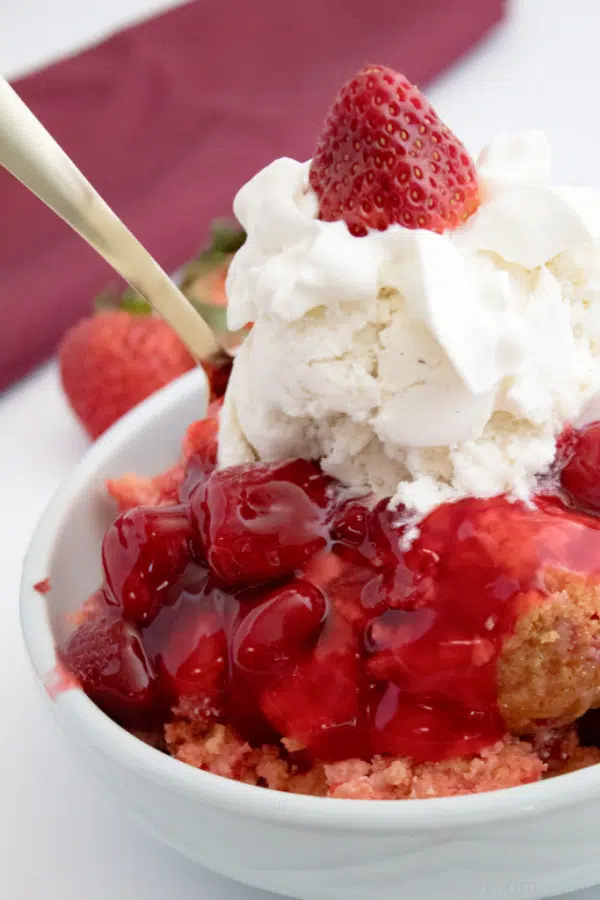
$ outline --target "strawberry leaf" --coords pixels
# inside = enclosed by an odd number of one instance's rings
[[[113,311],[124,311],[138,315],[147,315],[151,313],[152,309],[149,303],[140,296],[136,291],[129,287],[124,290],[120,290],[114,286],[109,286],[98,294],[94,302],[94,311],[97,313]]]
[[[152,307],[145,299],[132,288],[127,288],[121,296],[120,308],[124,311],[137,315],[147,315],[152,313]]]
[[[234,254],[244,244],[246,237],[246,233],[237,222],[233,222],[229,220],[218,219],[211,223],[209,249],[227,254]]]

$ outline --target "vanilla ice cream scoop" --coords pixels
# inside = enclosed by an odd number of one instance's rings
[[[585,188],[556,188],[548,185],[550,151],[541,132],[502,136],[481,153],[477,166],[483,197],[479,210],[462,226],[442,234],[394,226],[355,238],[343,222],[319,221],[317,200],[307,181],[309,165],[281,158],[256,175],[237,195],[234,208],[249,237],[231,265],[227,286],[230,329],[255,324],[237,356],[220,423],[220,465],[298,456],[320,459],[324,470],[358,491],[372,491],[423,513],[444,500],[509,492],[526,497],[536,474],[548,467],[554,455],[556,437],[566,423],[575,421],[600,389],[600,192]]]

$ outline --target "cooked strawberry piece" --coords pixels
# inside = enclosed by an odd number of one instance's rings
[[[183,443],[183,456],[185,463],[185,474],[179,489],[179,497],[182,502],[187,502],[194,488],[208,477],[215,468],[217,463],[218,445],[219,415],[223,400],[217,400],[209,406],[206,418],[194,423],[188,427]]]
[[[322,476],[317,465],[305,460],[298,459],[283,463],[237,466],[213,472],[208,479],[197,486],[190,497],[192,519],[212,571],[227,585],[234,587],[269,582],[291,573],[327,544],[327,531],[325,517],[329,480]]]
[[[409,757],[416,762],[432,762],[447,758],[468,756],[490,746],[504,735],[506,729],[493,700],[481,709],[475,709],[452,700],[443,694],[409,694],[393,683],[375,686],[370,696],[369,723],[372,740],[372,752],[378,754]]]
[[[176,582],[168,588],[170,602],[165,605],[155,620],[143,633],[144,645],[157,673],[157,686],[167,705],[174,705],[184,697],[194,699],[194,704],[188,709],[195,709],[195,720],[202,721],[218,718],[223,714],[225,687],[228,669],[228,651],[224,620],[217,606],[218,597],[213,591],[208,570],[191,562]]]
[[[297,665],[293,673],[268,687],[263,691],[261,703],[264,714],[279,733],[307,747],[315,757],[325,759],[345,758],[364,753],[363,739],[361,693],[363,686],[359,645],[353,629],[339,617],[331,616],[314,651]]]
[[[106,582],[113,600],[122,608],[125,619],[145,626],[152,621],[165,601],[167,588],[176,580],[192,557],[192,547],[193,535],[187,509],[181,506],[156,508],[137,508],[119,516],[109,528],[104,538],[102,554]]]
[[[396,565],[401,557],[400,539],[402,534],[401,517],[401,510],[392,510],[389,506],[389,501],[383,500],[371,507],[361,500],[351,500],[341,505],[334,514],[331,531],[331,536],[337,552],[343,557],[359,565],[369,565],[377,569]]]
[[[495,689],[494,664],[502,637],[513,627],[515,612],[511,597],[535,584],[539,563],[536,535],[546,522],[545,515],[531,513],[520,505],[497,499],[492,501],[466,500],[438,507],[420,525],[420,535],[405,556],[405,562],[415,578],[398,602],[371,621],[365,633],[366,647],[371,656],[367,667],[371,675],[381,681],[390,680],[416,698],[417,706],[423,696],[439,693],[457,703],[465,703],[475,709],[486,709]]]
[[[240,610],[234,627],[232,643],[232,656],[234,665],[243,673],[276,674],[303,657],[318,635],[326,610],[326,600],[318,588],[306,581],[293,580],[268,592],[253,603],[249,601],[240,603]]]
[[[600,512],[600,423],[595,423],[573,435],[562,450],[567,452],[567,460],[560,473],[560,484],[571,502],[576,506],[587,511]]]
[[[144,650],[139,632],[136,627],[113,614],[94,618],[78,627],[69,639],[60,654],[63,663],[78,679],[87,695],[104,711],[118,722],[129,727],[143,727],[156,711],[155,705],[154,672]]]
[[[333,105],[318,141],[310,169],[310,183],[319,200],[320,218],[326,221],[345,220],[352,234],[363,237],[371,229],[384,230],[393,224],[439,232],[456,227],[475,211],[479,204],[479,188],[474,164],[463,145],[441,120],[427,99],[402,75],[387,67],[369,65],[344,85]]]

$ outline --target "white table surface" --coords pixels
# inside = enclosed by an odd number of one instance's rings
[[[22,644],[18,622],[17,597],[21,563],[34,524],[55,487],[85,452],[87,444],[62,399],[54,365],[49,364],[0,397],[0,570],[4,587],[0,615],[0,707],[4,712],[0,741],[0,897],[13,900],[195,900],[202,898],[252,900],[268,896],[212,875],[154,843],[121,817],[79,770],[35,689]],[[600,3],[596,0],[515,0],[508,24],[436,84],[429,94],[446,120],[471,147],[477,148],[500,129],[543,127],[554,144],[556,180],[600,184],[600,110],[596,99],[600,70]],[[101,5],[83,0],[0,0],[0,70],[12,77],[150,12],[178,4],[162,0],[105,0]],[[599,900],[600,888],[574,895],[579,900]],[[0,296],[0,303],[10,303],[10,297]]]

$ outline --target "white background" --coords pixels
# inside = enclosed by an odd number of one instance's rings
[[[241,887],[206,872],[146,838],[119,815],[92,784],[83,777],[36,690],[22,646],[18,623],[17,600],[21,561],[34,525],[52,491],[85,451],[86,441],[71,418],[60,394],[54,366],[50,364],[0,397],[0,572],[3,588],[0,604],[0,762],[0,897],[7,900],[206,900],[259,900],[267,895]],[[600,0],[514,0],[509,20],[500,31],[434,85],[429,93],[442,117],[475,150],[499,130],[541,126],[549,135],[555,151],[555,181],[600,185]],[[99,38],[116,27],[178,3],[151,0],[0,0],[0,72],[13,77]],[[573,895],[579,900],[600,899],[600,888]],[[0,286],[0,303],[11,303]]]

